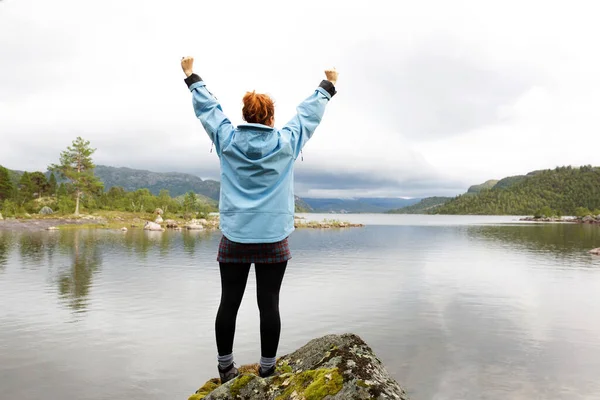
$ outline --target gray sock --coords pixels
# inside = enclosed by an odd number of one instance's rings
[[[234,361],[232,352],[231,354],[223,356],[218,355],[217,360],[218,358],[219,367],[223,370],[232,365],[233,361]]]
[[[276,357],[269,358],[261,356],[260,363],[260,367],[262,371],[266,371],[272,367],[276,364]]]

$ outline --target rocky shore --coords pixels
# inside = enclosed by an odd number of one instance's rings
[[[600,215],[596,216],[587,215],[583,217],[537,217],[539,218],[533,217],[525,217],[520,219],[520,221],[539,222],[545,222],[568,223],[573,223],[596,224],[600,224]]]
[[[240,366],[240,376],[222,385],[217,377],[208,381],[187,400],[250,400],[275,400],[294,399],[315,400],[326,399],[330,400],[389,399],[408,399],[405,391],[389,374],[380,360],[359,336],[352,334],[329,335],[313,340],[294,352],[278,359],[275,374],[267,378],[260,378],[257,374],[257,365]]]
[[[89,228],[112,229],[126,231],[133,229],[141,229],[153,231],[180,230],[219,230],[219,216],[215,214],[205,218],[193,219],[186,219],[181,217],[173,218],[163,218],[162,213],[150,214],[119,212],[100,212],[92,215],[70,216],[44,215],[40,214],[29,215],[24,218],[0,218],[0,230],[23,232],[81,228]],[[330,229],[339,228],[362,227],[362,224],[354,224],[347,222],[335,220],[311,221],[301,218],[294,218],[294,224],[296,228]]]

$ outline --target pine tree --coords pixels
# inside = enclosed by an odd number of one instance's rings
[[[55,176],[52,172],[48,180],[48,194],[52,196],[53,196],[56,194],[57,190],[57,181]]]
[[[0,165],[0,200],[9,199],[13,194],[14,189],[8,170]]]
[[[32,199],[34,191],[33,184],[31,180],[31,174],[25,171],[21,176],[19,180],[18,187],[18,196],[21,202],[24,203]]]
[[[183,203],[184,209],[187,212],[194,212],[197,204],[197,199],[196,195],[192,190],[185,195]]]
[[[61,152],[60,159],[60,164],[53,164],[48,168],[51,171],[59,173],[61,177],[69,180],[74,188],[76,197],[75,215],[79,215],[80,198],[84,194],[89,194],[97,192],[103,185],[94,175],[93,170],[95,166],[90,156],[97,150],[90,147],[90,142],[84,140],[78,136],[65,151]]]
[[[30,174],[30,178],[32,186],[32,190],[33,194],[37,194],[38,199],[39,198],[48,193],[48,182],[45,175],[41,172],[37,171]]]

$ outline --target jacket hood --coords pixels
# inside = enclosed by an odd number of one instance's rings
[[[273,152],[278,146],[277,129],[261,124],[250,123],[239,125],[237,134],[235,135],[234,144],[246,157],[253,160],[260,159]]]

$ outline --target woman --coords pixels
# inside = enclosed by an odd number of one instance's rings
[[[274,374],[281,327],[279,311],[279,292],[288,261],[291,257],[287,239],[294,229],[294,213],[293,172],[294,162],[320,122],[328,102],[336,94],[335,85],[338,74],[335,70],[325,70],[326,78],[308,98],[297,107],[297,115],[280,130],[274,128],[274,102],[268,95],[249,92],[243,98],[243,118],[247,123],[234,127],[226,116],[217,100],[206,88],[201,78],[193,72],[193,58],[185,56],[180,63],[186,76],[185,81],[192,93],[194,110],[213,143],[220,160],[221,171],[220,212],[220,227],[223,235],[218,252],[221,279],[222,293],[215,325],[220,378],[223,383],[236,377],[239,373],[233,362],[233,345],[237,313],[242,300],[251,264],[255,265],[258,305],[260,312],[261,355],[259,373],[262,378]]]

